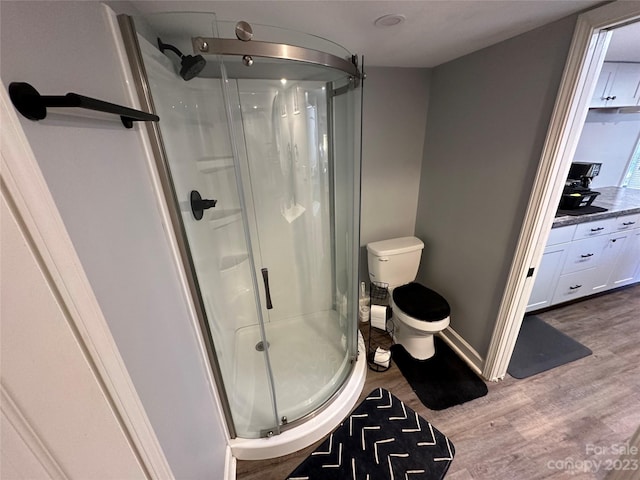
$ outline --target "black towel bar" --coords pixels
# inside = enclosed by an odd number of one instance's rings
[[[70,107],[81,108],[109,113],[119,115],[123,124],[127,128],[132,128],[134,121],[159,121],[159,117],[156,115],[73,93],[68,93],[63,96],[43,96],[30,84],[22,82],[14,82],[9,85],[9,92],[12,103],[22,115],[31,120],[37,121],[45,118],[47,113],[47,107],[65,108]]]

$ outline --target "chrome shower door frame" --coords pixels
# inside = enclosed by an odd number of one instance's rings
[[[214,345],[212,333],[207,318],[202,293],[195,275],[195,268],[181,214],[177,206],[178,201],[169,167],[167,155],[159,126],[157,122],[145,124],[147,131],[156,167],[158,171],[162,189],[172,225],[176,234],[175,238],[182,263],[188,271],[186,277],[190,294],[193,300],[196,315],[201,332],[205,336],[204,341],[205,350],[219,395],[220,401],[230,438],[236,438],[237,434],[231,408]],[[152,113],[156,111],[151,94],[147,76],[137,38],[137,34],[132,17],[128,15],[122,14],[117,16],[127,55],[133,75],[136,89],[142,109]]]
[[[237,435],[232,409],[215,346],[210,324],[208,320],[202,293],[195,272],[196,270],[169,165],[166,151],[159,125],[154,123],[146,126],[167,209],[175,232],[175,239],[194,307],[199,326],[204,338],[204,345],[230,437],[235,439]],[[327,94],[328,109],[333,117],[332,103],[335,97],[348,92],[355,97],[359,92],[361,122],[362,92],[351,91],[360,85],[361,75],[354,57],[349,60],[314,50],[288,45],[253,41],[249,42],[221,39],[196,37],[192,41],[201,53],[209,54],[254,55],[258,57],[276,58],[324,66],[345,72],[350,76],[348,84]],[[356,279],[350,286],[348,293],[352,323],[350,327],[351,338],[355,338],[356,347],[352,354],[347,378],[353,373],[357,351],[357,310],[358,296],[357,268],[359,253],[360,163],[361,123],[355,129],[360,128],[360,136],[353,141],[357,142],[356,165],[352,165],[353,183],[352,198],[354,211],[350,219],[353,237],[347,257]],[[119,15],[118,19],[126,51],[134,78],[135,86],[142,109],[151,112],[156,112],[132,16]],[[273,403],[276,414],[276,423],[272,430],[263,432],[267,436],[291,429],[314,417],[327,408],[345,387],[344,382],[329,399],[313,411],[302,417],[285,424],[278,424],[276,399]],[[201,43],[204,39],[213,48],[223,48],[228,51],[203,51]],[[331,208],[335,209],[333,194],[330,194]],[[263,327],[262,338],[266,341]],[[333,166],[333,157],[328,163]],[[333,148],[332,140],[328,145]],[[332,240],[335,234],[331,231]]]

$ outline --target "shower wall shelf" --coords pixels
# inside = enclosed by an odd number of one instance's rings
[[[213,173],[222,170],[227,169],[234,168],[233,157],[205,157],[198,160],[197,165],[198,170],[203,173]]]
[[[248,252],[239,253],[225,256],[220,259],[220,270],[223,274],[226,271],[230,271],[237,268],[247,261],[249,257]]]
[[[30,83],[20,82],[14,82],[9,85],[9,92],[12,103],[23,116],[31,120],[36,121],[46,118],[48,107],[57,108],[81,108],[119,115],[123,124],[127,128],[133,128],[133,121],[159,121],[159,117],[156,115],[73,93],[68,93],[62,96],[42,96]]]
[[[212,212],[207,219],[211,228],[215,229],[223,227],[231,223],[241,220],[241,209],[229,209],[225,210],[220,210]]]

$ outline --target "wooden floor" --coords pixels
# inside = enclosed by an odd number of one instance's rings
[[[594,355],[523,380],[518,380],[508,376],[502,381],[488,384],[488,396],[442,411],[432,411],[423,406],[395,366],[382,373],[368,372],[362,398],[379,386],[386,388],[425,418],[452,440],[456,449],[456,456],[447,476],[447,480],[491,479],[526,480],[551,478],[556,479],[604,479],[621,452],[621,445],[631,437],[640,424],[640,285],[539,314],[541,318],[591,349]],[[246,480],[284,479],[319,443],[288,456],[264,461],[237,461],[237,479]]]

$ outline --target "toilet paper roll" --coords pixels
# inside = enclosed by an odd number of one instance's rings
[[[367,322],[369,321],[370,311],[370,307],[367,305],[361,305],[359,308],[359,318],[360,322]]]
[[[377,305],[371,305],[371,326],[382,330],[386,330],[387,306]]]
[[[374,354],[374,363],[375,363],[386,368],[389,366],[391,357],[391,352],[387,350],[378,346]]]

